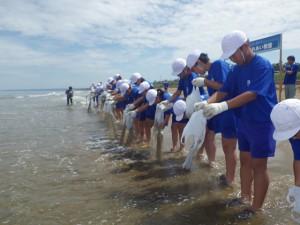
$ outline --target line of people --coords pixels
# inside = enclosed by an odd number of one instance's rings
[[[203,159],[205,150],[210,166],[215,167],[216,154],[215,135],[220,132],[222,139],[222,148],[224,153],[226,170],[224,174],[219,177],[219,183],[225,186],[231,186],[235,179],[237,160],[236,148],[238,143],[240,166],[241,198],[231,199],[228,203],[229,208],[238,205],[248,206],[237,216],[241,219],[246,219],[251,217],[261,210],[269,187],[269,177],[267,164],[269,158],[275,156],[276,140],[290,139],[291,144],[295,154],[295,160],[294,167],[296,188],[293,188],[293,193],[297,192],[299,196],[298,203],[300,209],[300,153],[300,137],[299,133],[300,127],[300,100],[284,101],[277,105],[277,99],[273,67],[267,59],[253,53],[248,38],[243,31],[233,31],[223,37],[221,45],[223,54],[219,60],[211,61],[208,55],[198,50],[192,52],[185,58],[177,58],[172,64],[172,75],[179,77],[177,89],[172,95],[168,92],[168,83],[164,84],[164,89],[154,89],[151,83],[143,78],[141,74],[135,73],[131,76],[129,81],[122,79],[121,75],[108,79],[104,89],[110,92],[115,102],[115,113],[117,120],[121,120],[125,109],[129,110],[129,114],[134,120],[136,143],[149,144],[157,105],[164,108],[164,121],[158,126],[162,129],[168,125],[171,116],[171,123],[172,143],[171,152],[181,151],[184,147],[180,140],[184,128],[188,122],[187,108],[192,107],[186,104],[186,100],[196,87],[201,100],[192,106],[194,111],[202,111],[207,120],[206,134],[204,144],[199,150],[198,157]],[[226,59],[230,59],[235,65],[227,64]],[[289,135],[278,134],[285,132]]]

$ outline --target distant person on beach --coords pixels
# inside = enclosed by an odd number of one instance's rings
[[[285,67],[285,72],[286,72],[284,80],[285,90],[285,97],[286,99],[290,98],[294,98],[296,93],[296,82],[297,78],[298,66],[299,65],[295,64],[295,57],[293,56],[288,56],[287,59],[287,63]]]
[[[237,215],[238,219],[248,219],[262,208],[269,186],[269,177],[267,164],[269,157],[273,157],[275,153],[276,142],[273,138],[274,127],[271,121],[270,114],[275,104],[277,104],[277,99],[274,78],[274,70],[270,62],[261,56],[254,54],[250,46],[249,40],[244,32],[240,31],[233,31],[225,36],[222,41],[223,59],[229,59],[236,64],[229,73],[227,78],[222,87],[211,96],[206,103],[204,102],[196,103],[203,105],[197,109],[202,109],[205,117],[209,119],[217,115],[233,108],[238,118],[238,124],[237,135],[240,153],[241,198],[231,200],[227,205],[230,207],[247,203],[252,204]],[[254,186],[254,192],[251,191]]]
[[[65,92],[67,99],[67,105],[71,104],[72,106],[73,104],[73,95],[74,93],[72,87],[70,86]]]

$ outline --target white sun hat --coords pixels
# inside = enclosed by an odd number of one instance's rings
[[[124,83],[129,83],[128,80],[118,80],[116,84],[116,89],[118,89],[119,90],[121,85]]]
[[[177,100],[173,106],[173,109],[174,113],[176,116],[176,121],[181,121],[183,118],[184,114],[186,110],[186,102],[182,100],[178,100],[178,102]]]
[[[152,106],[155,102],[157,95],[157,90],[153,89],[151,89],[147,92],[146,97],[147,102],[148,100],[149,106]]]
[[[221,57],[223,59],[227,59],[233,55],[243,44],[247,42],[248,39],[246,35],[243,31],[235,30],[237,31],[232,31],[232,32],[224,36],[222,40],[222,49],[223,53]]]
[[[129,89],[130,85],[127,83],[122,83],[120,86],[120,92],[123,97],[125,95],[127,90]]]
[[[177,58],[172,64],[172,74],[176,76],[180,74],[184,69],[186,66],[186,60],[182,58]]]
[[[138,93],[140,94],[149,89],[150,87],[150,86],[149,82],[145,81],[144,81],[139,85],[138,89]]]
[[[288,99],[276,104],[271,113],[271,119],[275,129],[273,136],[274,139],[279,141],[286,140],[294,136],[300,129],[300,100],[296,99]]]
[[[109,84],[113,81],[114,81],[113,77],[109,77],[107,80],[107,84],[108,82]]]
[[[113,76],[114,80],[117,80],[118,78],[122,78],[121,75],[122,74],[117,74]]]
[[[134,72],[130,78],[131,83],[133,83],[133,84],[137,82],[137,80],[141,78],[142,76],[140,73],[136,72],[135,74]]]
[[[191,69],[194,65],[195,67],[195,65],[198,60],[201,53],[201,51],[197,49],[196,49],[187,56],[187,60],[186,61],[187,67]]]

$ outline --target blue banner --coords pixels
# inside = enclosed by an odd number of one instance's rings
[[[282,36],[283,35],[280,34],[272,36],[257,40],[253,41],[250,42],[250,45],[253,51],[256,53],[269,51],[276,50],[281,48],[281,40]]]

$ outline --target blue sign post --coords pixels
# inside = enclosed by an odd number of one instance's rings
[[[276,50],[280,50],[279,67],[279,72],[280,70],[279,77],[280,78],[279,81],[280,81],[279,86],[279,101],[281,101],[282,89],[283,85],[283,81],[282,58],[282,34],[279,34],[260,39],[253,41],[250,42],[250,45],[254,53],[259,53]]]
[[[255,53],[265,52],[268,51],[277,50],[281,50],[282,48],[282,36],[283,35],[280,34],[276,35],[268,37],[250,42],[250,45],[252,49]]]

